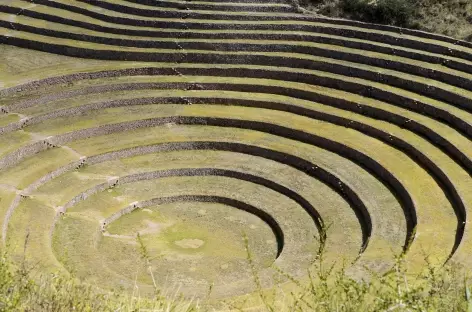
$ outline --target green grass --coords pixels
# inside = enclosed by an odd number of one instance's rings
[[[14,151],[23,145],[25,145],[29,143],[31,143],[31,139],[30,135],[22,131],[15,131],[17,132],[10,133],[7,135],[2,135],[0,138],[0,157],[4,156],[9,153]]]
[[[0,117],[0,126],[5,126],[11,123],[16,122],[20,120],[20,117],[16,114],[1,114]]]
[[[28,158],[24,161],[19,163],[17,166],[0,171],[0,179],[3,181],[8,181],[9,184],[21,189],[25,188],[40,178],[54,170],[64,165],[79,159],[79,157],[66,149],[60,148],[52,148],[54,149],[45,150],[34,157]]]
[[[60,263],[54,258],[50,246],[49,238],[50,236],[50,223],[56,213],[53,209],[32,198],[28,198],[22,200],[15,212],[10,219],[8,226],[7,238],[6,242],[9,247],[11,253],[11,257],[16,261],[21,261],[23,257],[35,264],[38,268],[47,272],[54,270],[61,269]],[[24,249],[27,242],[28,248]]]
[[[441,311],[470,312],[472,308],[472,300],[470,296],[470,280],[461,268],[454,264],[438,267],[429,264],[422,273],[412,274],[407,270],[408,264],[403,258],[398,258],[392,270],[383,275],[374,275],[367,281],[357,281],[350,278],[345,271],[332,271],[324,262],[322,256],[309,270],[309,279],[304,281],[294,280],[289,284],[269,291],[263,290],[259,283],[259,275],[257,270],[252,271],[254,284],[259,286],[255,293],[223,302],[205,301],[197,302],[177,296],[165,299],[158,288],[152,298],[133,297],[122,292],[101,290],[79,281],[72,276],[56,275],[34,275],[31,267],[24,263],[12,264],[7,255],[3,254],[0,260],[0,310],[5,311],[166,311],[182,312],[187,311],[203,312],[208,311],[276,311],[286,312],[293,311],[310,311],[323,312],[334,311],[351,312],[364,311],[368,312],[387,311]],[[149,265],[146,255],[146,246],[142,244],[141,265]],[[251,267],[251,252],[247,257],[247,261]],[[280,271],[279,275],[291,279],[284,272]]]
[[[16,311],[85,311],[89,312],[102,311],[167,311],[184,312],[197,311],[194,305],[179,298],[165,299],[157,293],[154,298],[140,298],[118,292],[109,292],[101,290],[88,284],[84,284],[72,276],[56,275],[38,275],[34,273],[34,268],[26,264],[14,264],[2,253],[0,260],[0,310],[5,312]]]

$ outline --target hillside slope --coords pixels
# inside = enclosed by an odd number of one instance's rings
[[[472,41],[472,1],[468,0],[376,0],[372,1],[366,0],[300,0],[300,4],[310,10],[319,14],[331,17],[353,19],[361,21],[394,25],[438,33],[465,40]]]

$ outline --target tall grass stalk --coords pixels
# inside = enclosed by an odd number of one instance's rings
[[[351,278],[344,267],[337,268],[331,263],[326,263],[322,253],[308,270],[305,279],[300,280],[274,266],[274,270],[278,280],[283,279],[287,283],[268,289],[264,289],[253,259],[246,236],[245,241],[250,269],[254,277],[255,293],[246,297],[229,299],[226,303],[222,301],[207,300],[201,303],[183,298],[176,290],[173,294],[157,292],[152,298],[141,298],[138,291],[133,295],[120,292],[106,291],[99,288],[82,282],[72,276],[49,274],[40,275],[27,263],[13,264],[4,252],[0,257],[0,311],[173,311],[177,312],[224,311],[265,311],[269,312],[342,311],[376,311],[451,311],[472,312],[472,299],[469,277],[466,270],[453,263],[438,267],[425,258],[426,266],[423,272],[409,272],[406,260],[400,255],[396,260],[393,268],[384,274],[371,274],[368,279],[361,281]],[[143,243],[143,255],[149,255]],[[147,266],[151,265],[148,257],[143,257],[148,259]]]

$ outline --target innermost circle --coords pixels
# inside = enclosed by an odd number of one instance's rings
[[[215,296],[224,296],[235,293],[242,294],[252,289],[252,277],[248,256],[248,249],[251,254],[252,265],[259,271],[271,266],[277,255],[277,240],[270,225],[252,213],[219,203],[197,202],[174,202],[151,206],[125,214],[108,225],[97,247],[102,262],[123,280],[139,281],[143,286],[154,284],[178,285],[181,292],[190,296],[207,294],[211,284],[219,289]],[[145,264],[137,274],[135,266]],[[143,253],[146,259],[143,263]]]
[[[182,239],[180,240],[174,241],[174,244],[178,246],[179,247],[187,249],[197,249],[203,246],[206,243],[202,240],[198,239]]]
[[[96,216],[101,220],[127,207],[123,200],[116,200],[119,196],[126,199],[125,186],[114,188],[112,193],[102,192],[85,201],[80,214],[70,214],[58,222],[55,232],[54,252],[69,270],[75,270],[77,276],[107,286],[114,287],[118,285],[130,290],[137,284],[142,294],[153,294],[155,284],[168,288],[179,287],[179,292],[188,296],[207,296],[210,288],[214,297],[224,297],[250,292],[254,289],[252,267],[259,272],[266,272],[277,258],[278,246],[277,238],[270,224],[258,216],[250,212],[224,203],[200,201],[183,201],[167,202],[135,209],[120,216],[101,230],[99,223],[88,216]],[[146,198],[138,191],[152,188],[144,183],[129,186],[134,198]],[[185,185],[181,187],[163,179],[161,183],[151,185],[157,189],[164,189],[167,184],[184,189]],[[213,188],[221,187],[220,181],[216,181]],[[95,243],[90,243],[97,235],[101,234]]]

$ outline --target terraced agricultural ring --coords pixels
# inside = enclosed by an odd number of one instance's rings
[[[435,263],[452,261],[471,266],[470,212],[472,201],[472,44],[439,35],[387,26],[312,16],[291,0],[194,0],[190,1],[108,0],[10,0],[0,6],[0,217],[2,245],[14,259],[28,259],[42,271],[72,272],[90,283],[133,290],[136,284],[144,293],[153,291],[153,284],[177,288],[187,296],[206,296],[212,284],[212,297],[230,297],[254,291],[252,269],[256,267],[264,288],[286,281],[279,271],[303,280],[307,269],[323,253],[327,261],[347,265],[349,275],[363,277],[368,269],[384,273],[403,252],[413,268],[423,268],[426,254]],[[148,259],[142,260],[142,248],[147,250]]]

